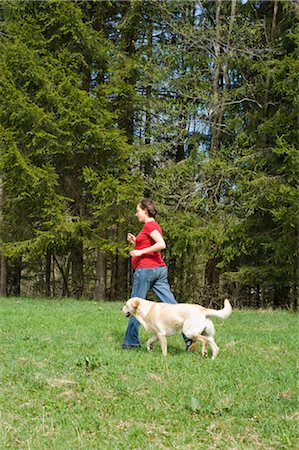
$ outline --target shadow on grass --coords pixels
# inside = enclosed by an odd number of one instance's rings
[[[114,346],[121,349],[121,347],[124,341],[125,330],[122,332],[116,329],[112,336],[112,341]],[[175,345],[171,344],[168,341],[168,353],[171,354],[180,354],[185,352],[185,345],[183,340],[182,338],[182,342],[180,346]],[[141,342],[141,346],[140,350],[143,351],[147,352],[146,345],[147,340],[150,336],[150,334],[147,335],[149,336],[146,336],[142,337]],[[159,342],[156,342],[154,346],[154,350],[152,351],[161,351],[161,347]]]

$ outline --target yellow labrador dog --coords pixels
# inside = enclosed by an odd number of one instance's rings
[[[167,336],[174,335],[181,331],[184,333],[187,338],[192,340],[194,345],[199,340],[203,342],[203,355],[207,357],[207,344],[211,347],[213,360],[218,354],[219,349],[214,339],[215,333],[215,329],[212,321],[206,317],[217,317],[224,319],[230,316],[232,309],[230,302],[226,299],[224,302],[224,308],[220,310],[216,310],[203,307],[199,305],[182,303],[176,304],[158,303],[135,297],[128,300],[121,310],[126,317],[135,316],[137,320],[141,323],[146,330],[155,334],[147,341],[147,351],[153,350],[153,345],[158,339],[160,342],[163,356],[167,356]]]

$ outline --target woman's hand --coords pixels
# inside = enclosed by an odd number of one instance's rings
[[[151,246],[146,248],[144,248],[141,250],[136,250],[136,249],[131,251],[130,254],[131,257],[137,257],[153,252],[158,252],[166,248],[166,245],[164,240],[162,236],[159,232],[158,230],[153,230],[150,234],[150,236],[155,243]],[[136,240],[135,236],[130,233],[128,233],[128,240],[132,243],[136,244]]]
[[[129,233],[127,235],[127,239],[131,244],[136,245],[136,238],[133,234]]]
[[[143,254],[141,250],[133,250],[130,252],[130,256],[133,257],[138,257],[142,255]]]

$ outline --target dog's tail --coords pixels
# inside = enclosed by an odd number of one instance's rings
[[[207,308],[204,308],[204,312],[206,316],[217,317],[224,319],[228,318],[231,314],[232,312],[232,308],[230,303],[228,299],[225,299],[224,302],[224,308],[220,310],[211,309]]]

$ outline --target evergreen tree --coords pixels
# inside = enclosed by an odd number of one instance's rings
[[[242,281],[244,285],[253,287],[257,305],[266,304],[270,299],[275,306],[296,306],[297,263],[298,249],[297,244],[298,228],[297,182],[298,153],[296,148],[297,96],[297,82],[295,73],[298,71],[297,50],[295,39],[296,21],[295,6],[287,2],[274,1],[255,5],[259,20],[266,24],[264,31],[267,45],[262,55],[244,69],[243,76],[250,80],[246,87],[248,95],[255,99],[255,104],[260,106],[244,110],[245,127],[239,134],[236,141],[238,152],[236,163],[237,174],[234,187],[233,202],[234,223],[228,230],[228,243],[225,247],[226,261],[234,261],[236,273],[232,275],[235,280]]]
[[[236,0],[132,2],[107,1],[74,2],[70,1],[7,1],[1,3],[0,66],[1,176],[3,188],[0,251],[8,257],[8,292],[19,292],[22,274],[40,279],[46,293],[58,292],[79,297],[94,292],[95,298],[124,298],[129,294],[131,270],[129,264],[126,231],[138,231],[132,212],[141,195],[152,196],[158,203],[167,244],[166,259],[170,268],[170,279],[181,301],[198,300],[210,303],[220,296],[233,295],[239,304],[259,306],[296,306],[297,253],[297,89],[296,28],[298,20],[295,3],[286,0],[265,2]]]
[[[124,134],[117,128],[113,114],[109,111],[106,85],[95,81],[104,64],[108,52],[113,52],[111,45],[91,24],[92,17],[88,17],[85,5],[69,2],[7,2],[1,7],[4,18],[4,36],[1,41],[2,58],[1,63],[1,95],[3,99],[0,110],[3,132],[1,172],[3,177],[5,197],[3,219],[8,228],[3,230],[6,251],[9,256],[28,254],[34,258],[51,251],[58,262],[58,256],[68,253],[70,258],[72,281],[72,295],[79,297],[83,294],[83,247],[86,238],[89,243],[95,229],[89,206],[95,200],[88,190],[88,169],[96,171],[103,180],[108,180],[126,171],[128,148]],[[58,264],[66,283],[67,277],[62,266]],[[108,217],[106,223],[112,220]]]

